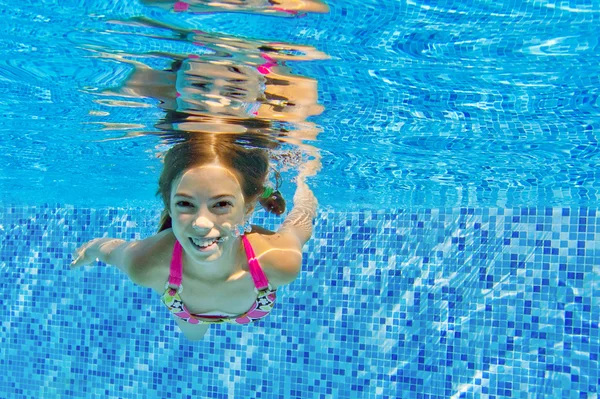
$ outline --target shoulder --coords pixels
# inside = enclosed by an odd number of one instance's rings
[[[168,278],[170,261],[172,256],[175,239],[171,229],[167,229],[149,238],[132,243],[129,249],[130,277],[136,284],[154,289],[159,291],[163,289],[165,282]]]
[[[261,228],[253,228],[253,233],[246,235],[255,252],[257,258],[271,285],[275,288],[281,285],[289,284],[296,279],[301,269],[302,261],[302,246],[298,239],[292,234],[284,234],[272,232]]]

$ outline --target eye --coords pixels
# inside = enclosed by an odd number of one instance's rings
[[[189,202],[190,201],[179,201],[174,204],[178,207],[185,207],[183,208],[191,207],[194,205]]]
[[[213,205],[217,208],[223,208],[232,207],[233,205],[231,202],[227,201],[220,201],[214,204],[216,205]]]

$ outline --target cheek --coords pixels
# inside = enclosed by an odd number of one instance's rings
[[[189,222],[190,218],[190,216],[185,214],[179,213],[172,213],[172,222],[174,230]]]
[[[240,211],[229,213],[230,214],[220,216],[217,223],[224,228],[229,229],[233,229],[235,225],[243,223],[244,213]]]
[[[236,214],[227,214],[229,215],[224,215],[217,218],[216,219],[216,223],[226,228],[232,226],[237,223],[239,223],[237,221],[240,217]]]
[[[228,231],[232,231],[233,229],[233,224],[229,222],[226,222],[221,224],[221,228]]]

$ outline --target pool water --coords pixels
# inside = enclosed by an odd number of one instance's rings
[[[549,2],[374,1],[329,3],[329,12],[288,13],[249,1],[243,12],[205,7],[198,13],[171,10],[169,1],[99,1],[77,0],[10,3],[0,0],[0,94],[0,293],[0,398],[106,397],[313,398],[597,398],[600,381],[600,277],[598,171],[600,3],[591,1]],[[155,195],[161,153],[186,130],[207,133],[217,129],[273,139],[279,146],[271,151],[284,178],[282,192],[291,202],[296,161],[318,148],[324,167],[310,182],[321,204],[313,238],[305,248],[302,274],[294,283],[281,289],[276,308],[268,318],[251,326],[217,326],[198,344],[184,340],[155,294],[124,279],[115,268],[97,266],[69,272],[70,254],[81,242],[103,235],[136,240],[154,234],[161,206]],[[282,219],[260,211],[252,222],[276,229]],[[224,82],[232,72],[243,75],[243,83],[232,87]]]
[[[153,201],[159,164],[156,155],[159,138],[150,134],[166,112],[158,105],[163,98],[125,88],[137,61],[158,72],[169,68],[174,59],[215,51],[215,37],[251,42],[278,43],[308,47],[328,56],[305,61],[286,61],[293,74],[313,81],[318,90],[316,102],[324,107],[323,113],[306,118],[309,128],[288,123],[285,128],[310,138],[310,127],[319,132],[315,139],[323,157],[323,171],[314,180],[322,204],[337,209],[365,209],[461,206],[592,206],[597,203],[598,109],[598,3],[586,1],[565,3],[545,2],[347,2],[331,5],[329,14],[310,13],[301,19],[239,13],[194,14],[169,12],[131,0],[110,3],[72,0],[3,6],[1,90],[3,170],[0,186],[5,202],[35,204],[57,202],[91,206],[146,206]],[[132,185],[138,189],[123,195],[123,188]],[[78,194],[82,189],[90,194],[83,199]]]

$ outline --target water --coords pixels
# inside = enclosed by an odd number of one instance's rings
[[[0,194],[0,290],[4,298],[0,313],[0,397],[167,397],[167,391],[181,397],[344,398],[550,397],[596,398],[599,385],[598,186],[598,2],[348,2],[330,5],[330,13],[298,17],[251,12],[196,14],[170,12],[136,2],[49,1],[0,4],[2,14],[0,72]],[[297,157],[299,140],[320,149],[324,169],[309,181],[322,205],[313,240],[306,246],[302,276],[283,291],[275,312],[257,326],[213,328],[203,343],[189,343],[182,339],[154,294],[130,283],[109,267],[68,272],[71,251],[81,242],[105,233],[127,239],[145,238],[155,231],[160,205],[154,196],[161,154],[184,126],[180,115],[174,114],[170,69],[179,61],[177,105],[189,111],[201,94],[203,76],[210,76],[212,86],[226,87],[222,72],[206,73],[209,63],[227,58],[257,72],[273,42],[288,49],[278,52],[279,77],[301,86],[294,112],[251,115],[259,104],[240,100],[241,92],[230,91],[227,110],[213,108],[194,118],[193,130],[212,131],[216,120],[229,122],[218,126],[287,139],[275,155]],[[294,169],[284,170],[284,196],[292,198]],[[253,222],[275,228],[281,220],[258,212]],[[247,114],[224,114],[236,107]],[[270,95],[271,107],[280,98]],[[248,72],[245,79],[261,76]]]
[[[3,197],[8,203],[58,201],[103,206],[146,205],[153,198],[157,169],[155,136],[99,143],[134,132],[152,131],[162,114],[155,99],[104,95],[123,84],[133,66],[123,60],[138,60],[158,70],[168,67],[170,58],[163,53],[186,55],[200,50],[189,37],[182,39],[173,30],[131,24],[133,18],[146,17],[157,23],[214,34],[310,46],[330,56],[328,60],[288,63],[296,74],[316,80],[324,113],[308,119],[322,130],[317,139],[324,156],[325,170],[314,180],[324,203],[336,209],[460,206],[593,205],[597,199],[596,173],[598,106],[597,3],[588,1],[567,6],[552,2],[446,3],[362,2],[358,4],[332,5],[329,14],[312,14],[302,18],[280,18],[242,14],[192,15],[166,12],[134,2],[69,2],[44,2],[44,6],[4,6],[2,87],[3,141]],[[135,184],[138,189],[124,197],[122,187]],[[39,190],[56,190],[46,199],[37,197]],[[85,189],[91,195],[83,201],[73,194]],[[84,171],[102,166],[103,173],[91,176]],[[62,154],[51,163],[41,153]],[[64,169],[72,171],[69,179],[62,178]],[[26,195],[22,201],[14,191]]]

